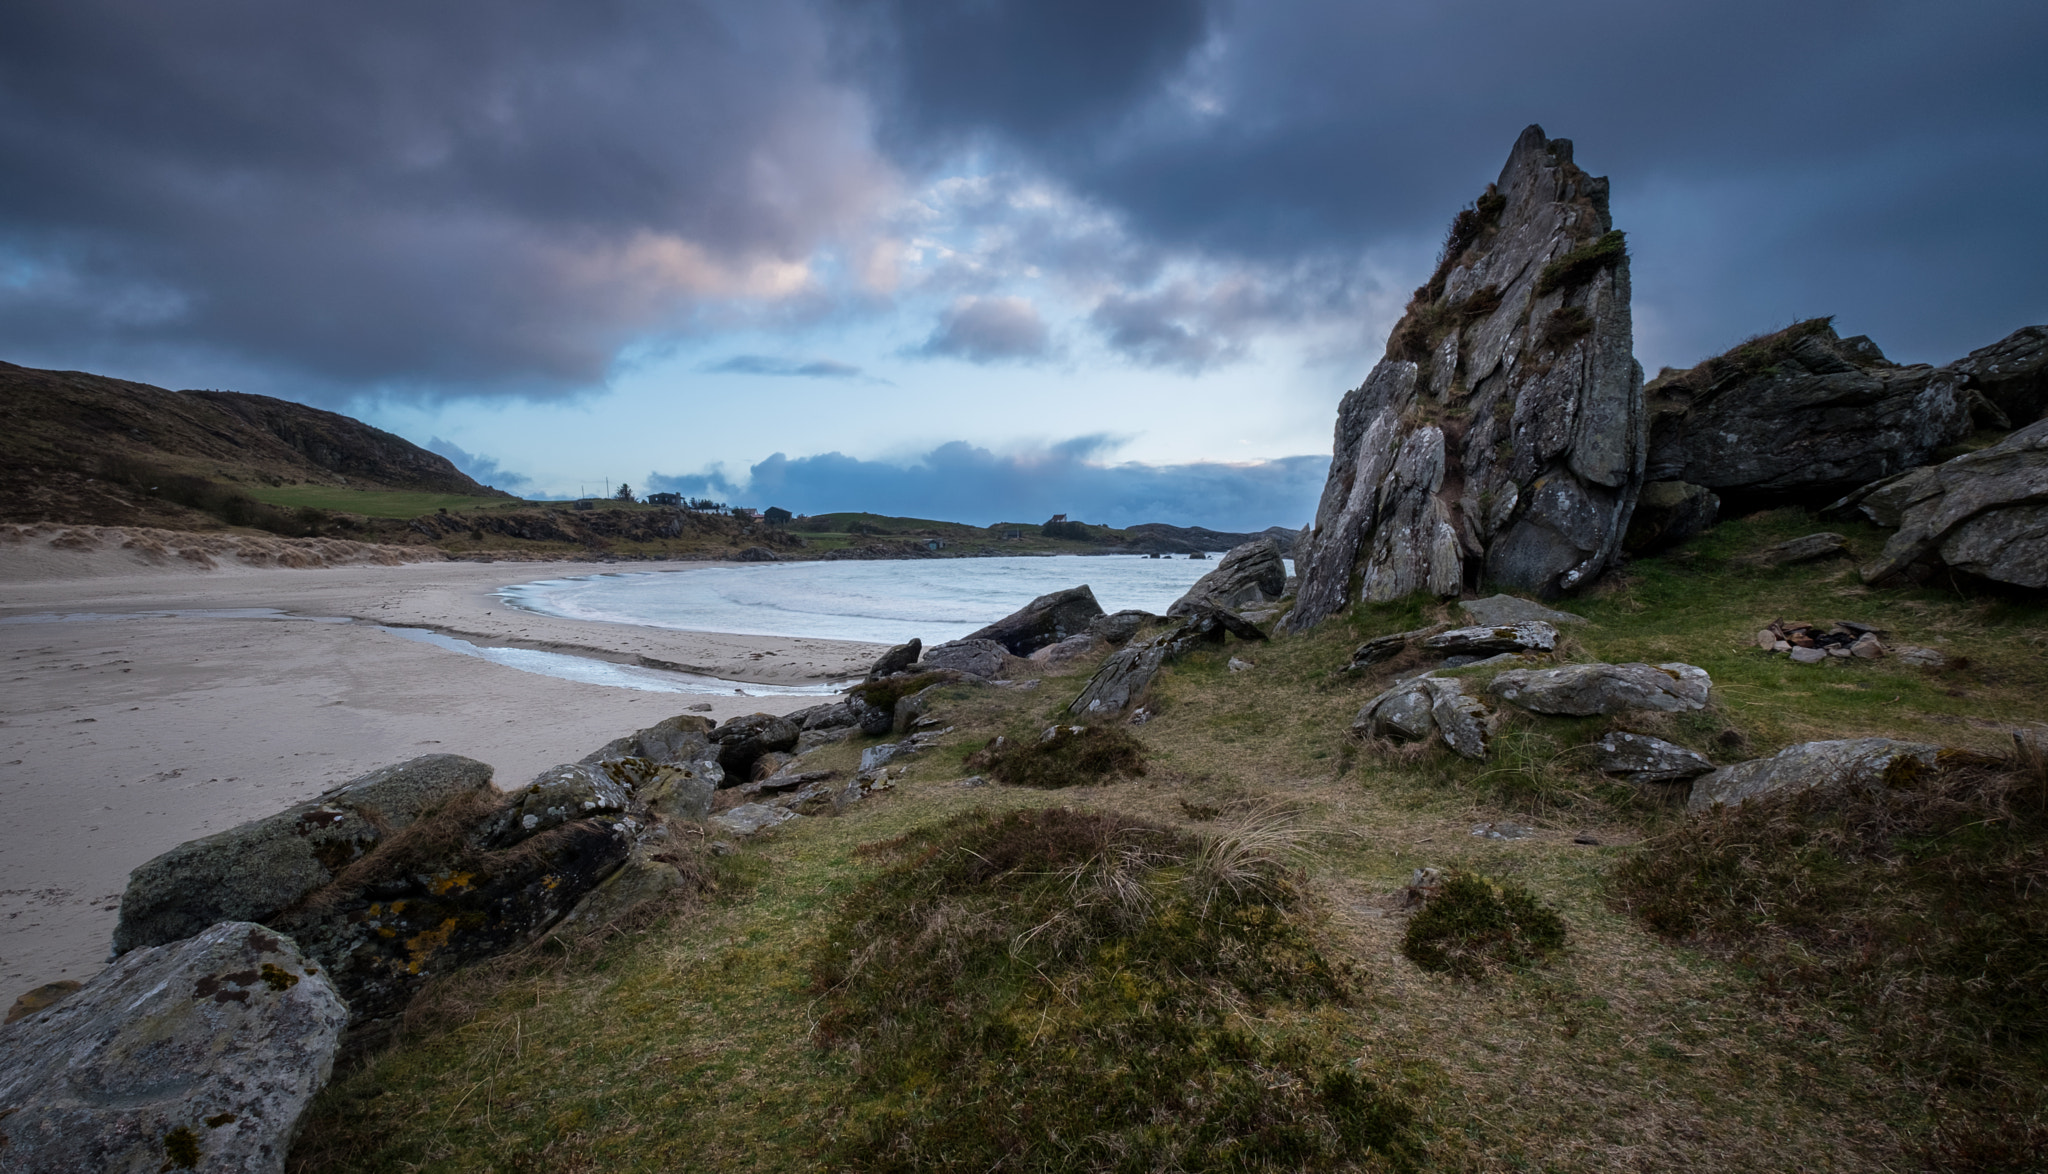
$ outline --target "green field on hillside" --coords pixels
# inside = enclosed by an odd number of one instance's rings
[[[453,512],[483,509],[512,509],[529,507],[531,503],[517,499],[423,492],[358,490],[335,486],[308,484],[274,486],[244,483],[237,488],[262,503],[293,509],[308,508],[380,518],[410,518],[440,510]]]

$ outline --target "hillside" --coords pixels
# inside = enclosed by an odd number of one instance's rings
[[[222,503],[240,489],[302,485],[507,500],[510,496],[474,482],[444,458],[350,417],[264,396],[220,391],[176,391],[81,372],[38,370],[0,362],[0,520],[200,528],[245,520],[221,516]]]

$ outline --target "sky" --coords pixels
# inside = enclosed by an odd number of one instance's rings
[[[283,4],[243,0],[17,0],[0,11],[0,359],[167,385],[259,392],[346,412],[443,453],[479,479],[527,496],[571,496],[625,483],[807,513],[851,508],[990,524],[1048,516],[1254,529],[1307,522],[1324,478],[1337,400],[1364,379],[1455,211],[1482,192],[1526,124],[1574,141],[1579,164],[1612,180],[1614,222],[1630,235],[1638,357],[1648,371],[1691,364],[1748,336],[1822,313],[1904,362],[1945,362],[2048,316],[2048,7],[2035,0],[1659,5],[1613,0],[1262,0],[733,0],[466,0]]]

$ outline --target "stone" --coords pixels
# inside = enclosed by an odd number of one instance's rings
[[[696,703],[686,707],[687,710],[694,712],[710,712],[714,707],[709,703]]]
[[[1443,624],[1431,627],[1389,634],[1373,638],[1358,646],[1344,671],[1358,672],[1398,656],[1417,640],[1445,630]]]
[[[1559,632],[1550,624],[1537,619],[1503,626],[1457,628],[1426,637],[1421,641],[1425,648],[1450,655],[1490,655],[1506,652],[1552,651],[1555,647]]]
[[[1100,665],[1080,694],[1067,708],[1067,712],[1079,716],[1103,716],[1120,713],[1141,700],[1152,679],[1167,660],[1169,653],[1167,634],[1141,642],[1134,642],[1112,654]]]
[[[802,732],[826,731],[851,727],[857,724],[850,707],[845,701],[837,701],[807,708],[784,715],[785,719],[798,726]]]
[[[0,1029],[0,1164],[13,1174],[194,1169],[281,1174],[293,1135],[314,1094],[327,1082],[349,1011],[322,968],[307,961],[293,941],[256,924],[230,920],[168,945],[132,949],[59,1005]]]
[[[1815,647],[1792,647],[1789,652],[1790,658],[1794,663],[1809,664],[1821,663],[1827,659],[1827,650]]]
[[[1254,663],[1237,657],[1230,657],[1227,663],[1227,670],[1233,673],[1249,671],[1256,667]]]
[[[1633,710],[1676,712],[1704,709],[1712,686],[1707,672],[1694,666],[1672,663],[1654,666],[1638,663],[1617,665],[1597,663],[1569,665],[1551,669],[1509,670],[1497,675],[1486,690],[1500,699],[1536,713],[1576,716],[1608,715]]]
[[[789,764],[795,761],[794,753],[776,752],[768,752],[755,761],[749,776],[750,782],[758,782],[776,774]]]
[[[1711,527],[1719,515],[1720,499],[1711,489],[1683,481],[1670,480],[1647,482],[1640,494],[1623,539],[1623,550],[1632,555],[1646,555],[1676,546]]]
[[[2026,326],[1996,343],[1974,351],[1944,369],[1960,377],[1965,388],[1979,393],[2008,419],[2008,426],[2025,426],[2048,414],[2048,326]]]
[[[1432,700],[1431,715],[1439,735],[1447,747],[1462,757],[1473,760],[1483,760],[1487,754],[1487,734],[1489,715],[1479,700],[1466,692],[1470,684],[1462,680],[1429,678],[1426,683]]]
[[[1626,732],[1609,732],[1595,743],[1594,766],[1601,772],[1619,776],[1637,784],[1685,782],[1714,770],[1714,764],[1702,754],[1654,737]]]
[[[18,996],[7,1012],[4,1023],[12,1023],[55,1005],[80,989],[83,984],[75,980],[58,980],[37,987]]]
[[[926,650],[919,668],[925,671],[948,669],[985,679],[1002,676],[1011,664],[1012,659],[1008,649],[999,641],[983,638],[969,638],[938,645]]]
[[[1103,643],[1091,632],[1084,632],[1040,649],[1027,658],[1035,663],[1054,668],[1061,667],[1092,656],[1102,649]]]
[[[264,921],[331,881],[342,869],[374,848],[385,833],[406,828],[421,812],[490,785],[492,770],[487,764],[454,755],[429,755],[369,772],[284,811],[179,845],[134,869],[124,890],[112,944],[114,955],[142,946],[159,945],[189,937],[221,921]]]
[[[634,796],[654,818],[700,821],[708,816],[715,792],[724,782],[724,771],[715,761],[657,767],[634,785]]]
[[[1161,618],[1143,610],[1126,609],[1098,618],[1089,625],[1088,632],[1112,645],[1120,646],[1129,642],[1146,623]]]
[[[1849,555],[1846,539],[1842,535],[1830,532],[1822,532],[1793,539],[1764,548],[1751,556],[1752,561],[1764,566],[1779,567],[1834,557]]]
[[[1280,599],[1285,589],[1287,576],[1281,548],[1272,538],[1263,537],[1235,547],[1223,556],[1216,568],[1205,575],[1167,609],[1167,616],[1174,617],[1189,614],[1195,604],[1204,603],[1231,610]]]
[[[1684,372],[1667,370],[1645,388],[1650,416],[1647,476],[1653,480],[1678,480],[1710,489],[1742,511],[1774,505],[1824,501],[1866,483],[1926,463],[1934,452],[1967,436],[1973,425],[1961,376],[1922,365],[1901,367],[1888,361],[1867,339],[1840,340],[1827,319],[1813,319],[1746,343]]]
[[[767,713],[755,713],[732,718],[712,731],[708,737],[717,749],[717,762],[724,769],[728,783],[738,783],[750,779],[752,765],[761,755],[773,751],[785,751],[794,749],[801,730],[785,718]]]
[[[2017,430],[1995,444],[1880,485],[1869,486],[1830,508],[1857,507],[1874,521],[1897,526],[1877,560],[1860,571],[1866,583],[1884,580],[1922,561],[1933,562],[1994,581],[2037,590],[2048,586],[2048,418]]]
[[[1607,183],[1574,165],[1571,144],[1531,126],[1517,140],[1497,183],[1454,221],[1439,269],[1417,293],[1389,339],[1386,356],[1339,407],[1330,469],[1309,541],[1295,552],[1300,581],[1295,606],[1281,623],[1302,631],[1347,608],[1354,579],[1364,600],[1387,601],[1420,591],[1448,598],[1479,577],[1549,599],[1583,588],[1613,563],[1643,479],[1644,427],[1641,373],[1632,356],[1629,263],[1620,233],[1612,232]]]
[[[1010,654],[1027,657],[1040,648],[1086,631],[1091,623],[1105,614],[1089,588],[1084,585],[1042,595],[1012,614],[970,634],[967,638],[998,641]]]
[[[1481,703],[1467,692],[1471,685],[1463,680],[1438,678],[1425,674],[1400,682],[1366,703],[1355,718],[1351,727],[1354,735],[1420,742],[1438,735],[1453,752],[1470,759],[1483,759],[1488,751],[1486,735],[1490,716]]]
[[[1173,638],[1183,641],[1191,639],[1220,643],[1227,633],[1249,641],[1266,641],[1267,635],[1247,619],[1228,609],[1219,607],[1205,601],[1197,601],[1180,618],[1183,624]]]
[[[634,802],[631,789],[602,768],[583,763],[559,765],[543,772],[527,787],[514,794],[501,820],[509,830],[493,833],[493,838],[509,843],[593,815],[626,813]]]
[[[1892,650],[1893,654],[1901,663],[1917,667],[1936,668],[1944,666],[1947,660],[1946,655],[1936,649],[1917,646],[1901,645]]]
[[[919,720],[927,713],[933,700],[932,695],[938,685],[934,684],[912,694],[897,698],[895,703],[891,730],[897,734],[908,734]]]
[[[881,769],[896,758],[906,753],[906,745],[902,743],[883,743],[863,749],[858,770],[864,774]]]
[[[1764,629],[1759,631],[1756,637],[1757,646],[1766,651],[1775,651],[1780,640],[1777,633],[1769,629]]]
[[[907,670],[920,659],[922,644],[920,639],[914,638],[908,642],[892,647],[875,662],[867,676],[867,681],[875,681]]]
[[[756,803],[747,803],[713,816],[711,821],[733,835],[743,837],[750,836],[800,817],[798,813],[782,808]]]
[[[808,754],[825,746],[836,744],[848,740],[857,730],[856,725],[823,729],[806,729],[800,735],[795,751],[800,756]]]
[[[648,904],[685,890],[690,887],[676,864],[663,857],[672,852],[666,835],[646,837],[637,842],[624,862],[607,877],[593,888],[566,914],[551,933],[591,930],[616,923]]]
[[[778,561],[779,557],[775,552],[765,547],[753,546],[744,549],[732,556],[735,561],[746,562],[765,562]]]
[[[1939,746],[1880,738],[1806,742],[1789,747],[1772,757],[1734,764],[1697,778],[1688,800],[1688,809],[1698,813],[1717,805],[1732,807],[1762,796],[1782,796],[1816,788],[1855,786],[1877,789],[1897,780],[1900,773],[1934,769]]]
[[[1474,624],[1491,627],[1534,621],[1547,623],[1556,626],[1589,624],[1583,616],[1546,607],[1529,600],[1506,594],[1497,594],[1486,598],[1462,601],[1457,605]]]
[[[716,724],[709,719],[684,713],[610,742],[582,759],[586,763],[597,763],[612,759],[639,758],[660,765],[716,758],[708,736]]]

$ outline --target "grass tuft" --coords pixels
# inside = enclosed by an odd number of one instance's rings
[[[1555,911],[1542,905],[1528,889],[1517,883],[1495,881],[1470,872],[1451,872],[1408,924],[1401,946],[1402,953],[1422,968],[1481,980],[1501,968],[1533,966],[1563,948],[1566,938],[1566,924]]]
[[[1539,274],[1534,293],[1539,297],[1561,290],[1576,288],[1590,282],[1598,272],[1626,258],[1625,233],[1613,230],[1552,260]]]
[[[1050,737],[1033,740],[998,739],[966,761],[971,769],[983,769],[997,781],[1010,785],[1054,789],[1100,782],[1115,776],[1143,776],[1146,772],[1145,744],[1121,727],[1077,727],[1057,726]]]

